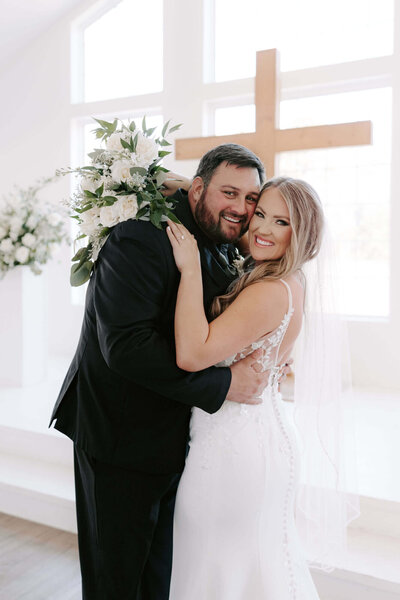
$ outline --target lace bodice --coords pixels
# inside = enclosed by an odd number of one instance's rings
[[[294,311],[293,306],[292,293],[290,287],[285,280],[280,280],[286,287],[288,294],[288,309],[281,322],[277,328],[238,353],[237,354],[222,361],[216,365],[220,367],[225,366],[229,366],[238,361],[244,358],[257,349],[262,347],[263,355],[259,362],[261,363],[263,372],[269,370],[271,373],[269,384],[272,385],[279,378],[281,367],[279,364],[279,350]]]

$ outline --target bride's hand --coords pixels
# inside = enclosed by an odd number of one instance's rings
[[[168,220],[167,234],[171,243],[175,260],[178,269],[182,274],[184,271],[188,273],[200,271],[200,257],[196,240],[194,236],[181,224],[177,224],[170,220]]]
[[[167,197],[172,195],[180,188],[188,191],[190,187],[191,183],[190,179],[178,174],[171,172],[169,172],[166,179],[164,180],[163,185],[162,194]]]

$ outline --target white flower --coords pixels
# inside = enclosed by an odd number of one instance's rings
[[[22,240],[21,240],[23,245],[29,248],[33,248],[35,246],[37,239],[36,241],[36,236],[30,233],[26,233],[22,238]]]
[[[158,171],[156,175],[156,181],[157,187],[161,187],[162,184],[166,181],[168,177],[168,173],[167,173],[163,171]]]
[[[137,166],[148,168],[152,163],[152,162],[158,158],[158,146],[154,140],[145,136],[139,131],[137,141],[136,152],[131,155],[133,163]]]
[[[36,261],[43,263],[50,255],[48,247],[44,244],[43,244],[37,248],[35,253],[35,257]]]
[[[100,223],[100,211],[98,207],[94,207],[80,214],[80,217],[82,221],[80,224],[80,230],[86,235],[90,237],[95,233]]]
[[[23,219],[17,216],[13,216],[10,220],[10,228],[13,232],[17,234],[21,229],[23,225]]]
[[[7,235],[7,231],[4,227],[3,228],[0,224],[0,239],[2,239]]]
[[[83,177],[81,180],[80,185],[82,190],[85,191],[85,190],[94,193],[98,188],[101,184],[98,179],[94,179],[89,177]]]
[[[114,181],[118,183],[125,182],[130,178],[130,168],[134,165],[128,160],[117,160],[111,167],[111,174]]]
[[[38,223],[38,219],[37,216],[32,214],[33,215],[30,215],[26,222],[27,229],[34,230]]]
[[[112,205],[103,207],[100,210],[100,220],[101,224],[105,227],[111,227],[115,225],[119,222],[119,218],[120,216],[119,212],[118,201]]]
[[[129,219],[135,218],[138,210],[137,198],[135,194],[132,194],[128,196],[122,196],[118,202],[114,206],[118,206],[119,216],[119,222],[125,221]]]
[[[54,213],[50,213],[47,217],[47,220],[51,227],[56,227],[60,224],[62,220],[61,216],[57,213],[53,212]]]
[[[107,150],[112,152],[114,151],[118,152],[123,150],[123,148],[121,144],[121,140],[124,136],[122,134],[118,133],[114,133],[107,139],[106,144],[106,146]]]
[[[145,177],[138,174],[139,173],[134,173],[131,177],[128,182],[130,186],[136,188],[140,191],[143,190],[146,181]]]
[[[115,183],[112,178],[112,177],[107,175],[103,175],[100,180],[103,184],[104,186],[104,190],[111,190],[112,186],[116,184]],[[107,195],[114,195],[112,194],[108,194],[107,192]]]
[[[9,253],[13,251],[13,243],[11,239],[10,238],[6,238],[5,240],[4,238],[0,244],[0,251],[5,253]]]
[[[27,262],[29,258],[30,252],[29,248],[25,247],[26,246],[21,246],[16,250],[15,254],[15,258],[19,263],[23,264]]]

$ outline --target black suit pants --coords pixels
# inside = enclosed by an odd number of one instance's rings
[[[141,473],[101,462],[91,457],[75,445],[75,476],[79,550],[82,578],[83,600],[168,600],[172,559],[173,514],[177,487],[181,474],[160,475]]]

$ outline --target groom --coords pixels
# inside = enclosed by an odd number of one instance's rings
[[[209,368],[197,373],[185,372],[176,367],[174,345],[174,313],[179,277],[167,235],[147,222],[130,220],[114,227],[98,258],[87,292],[84,318],[79,344],[52,414],[55,427],[74,441],[76,498],[79,548],[84,600],[168,600],[171,567],[173,514],[176,491],[185,460],[191,407],[196,406],[209,413],[217,411],[225,400],[251,403],[266,384],[265,375],[256,373],[252,366],[256,360],[251,356],[228,368]],[[202,158],[189,193],[179,190],[175,196],[179,201],[175,214],[196,237],[201,257],[205,306],[209,307],[214,296],[224,293],[237,274],[232,262],[236,255],[233,244],[245,232],[255,209],[264,175],[263,165],[254,154],[242,146],[227,144],[213,149]]]

